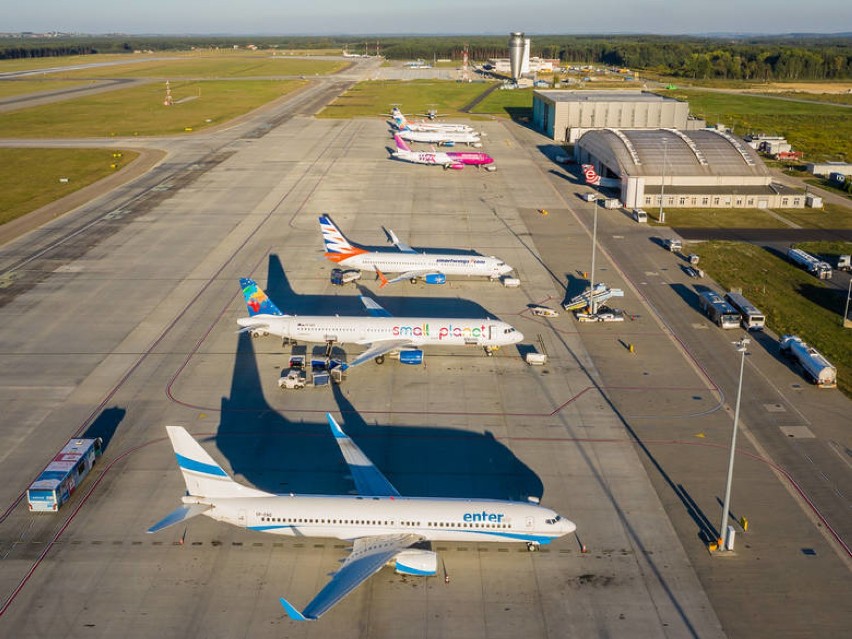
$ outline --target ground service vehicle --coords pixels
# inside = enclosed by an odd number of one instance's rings
[[[635,221],[639,223],[647,223],[647,213],[642,209],[633,209],[632,216]]]
[[[76,438],[69,441],[48,465],[26,491],[30,511],[53,512],[58,510],[64,502],[68,500],[75,489],[84,479],[102,452],[102,438]]]
[[[786,335],[781,338],[780,347],[781,352],[797,362],[801,367],[808,379],[821,388],[832,388],[836,387],[837,372],[835,367],[820,353],[797,336],[793,335]]]
[[[732,292],[728,292],[725,296],[725,300],[741,315],[741,325],[748,330],[762,330],[765,325],[765,315],[740,293]]]
[[[852,270],[852,256],[848,255],[841,255],[838,257],[837,270],[844,271],[848,271]]]
[[[832,270],[830,265],[826,262],[820,260],[806,252],[800,249],[794,248],[790,248],[787,253],[787,257],[796,264],[819,279],[831,279],[832,275]]]
[[[734,329],[740,327],[740,314],[717,293],[711,290],[704,290],[699,293],[699,305],[703,312],[715,323],[723,329]]]
[[[682,250],[682,243],[680,239],[670,238],[666,238],[663,240],[663,244],[666,249],[672,252],[678,252]]]

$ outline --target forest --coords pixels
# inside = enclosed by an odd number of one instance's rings
[[[718,37],[631,35],[606,36],[600,35],[582,36],[544,35],[532,37],[531,54],[560,60],[564,64],[591,64],[632,68],[683,78],[764,81],[845,80],[852,78],[852,36],[844,34],[823,36],[809,35],[765,37]],[[466,46],[473,62],[507,56],[507,36],[313,37],[188,36],[184,37],[146,36],[76,36],[45,38],[6,38],[0,41],[0,59],[4,59],[130,52],[137,50],[188,50],[194,48],[229,48],[250,43],[262,48],[320,50],[348,49],[352,53],[379,53],[391,60],[449,58],[459,61]]]

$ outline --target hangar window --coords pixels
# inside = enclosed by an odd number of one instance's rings
[[[785,197],[783,197],[781,202],[784,207],[788,206],[789,202],[789,198]]]
[[[719,197],[715,197],[714,200],[714,205],[717,206],[720,204],[720,199]]]
[[[646,196],[645,200],[645,204],[646,206],[650,206],[652,204],[652,200],[651,196]]]
[[[709,197],[706,197],[702,198],[702,205],[706,206],[709,205]]]
[[[684,197],[680,197],[679,200],[679,205],[681,206],[685,206],[686,204],[687,199]]]

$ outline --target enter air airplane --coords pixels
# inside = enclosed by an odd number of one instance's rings
[[[399,129],[408,128],[413,131],[440,132],[459,132],[474,133],[475,129],[471,125],[428,121],[409,122],[398,107],[392,107],[391,116]]]
[[[373,359],[379,364],[383,363],[386,354],[398,351],[401,364],[420,365],[423,360],[423,351],[418,348],[426,345],[445,346],[473,345],[483,347],[489,356],[495,348],[523,341],[523,335],[508,323],[492,319],[448,318],[398,318],[392,316],[372,298],[361,295],[361,300],[372,317],[308,316],[284,315],[253,279],[241,278],[240,283],[250,317],[237,319],[241,332],[248,331],[254,337],[271,334],[288,339],[314,343],[367,345],[367,350],[349,363],[341,366],[344,371]]]
[[[381,280],[380,287],[405,280],[415,281],[422,278],[427,284],[445,284],[447,275],[454,275],[484,277],[495,280],[511,272],[513,268],[497,257],[466,254],[419,253],[408,245],[400,241],[392,230],[385,230],[390,240],[399,251],[371,251],[357,244],[350,242],[328,215],[321,215],[319,221],[326,252],[325,257],[329,260],[349,269],[378,272]],[[383,273],[398,273],[399,275],[389,280],[385,277]]]
[[[358,494],[349,496],[303,495],[276,495],[238,484],[212,458],[185,429],[175,426],[166,426],[186,487],[181,506],[147,531],[153,533],[201,514],[213,519],[255,531],[305,538],[315,537],[343,539],[353,544],[351,552],[330,580],[301,612],[284,598],[279,599],[289,617],[298,621],[316,620],[389,562],[402,575],[433,576],[439,571],[436,552],[412,546],[434,541],[493,542],[526,542],[530,550],[574,531],[577,526],[552,510],[533,503],[482,499],[403,497],[340,427],[331,415],[327,413],[328,424],[350,470]]]

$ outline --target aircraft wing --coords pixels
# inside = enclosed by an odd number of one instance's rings
[[[368,313],[374,317],[391,317],[392,315],[374,300],[370,297],[363,295],[360,298]]]
[[[358,494],[365,496],[400,496],[400,494],[381,472],[375,467],[368,457],[364,454],[353,440],[347,436],[330,413],[326,413],[326,418],[337,443],[350,469]]]
[[[149,528],[146,533],[154,533],[171,526],[189,519],[210,510],[213,506],[209,504],[184,504],[168,515],[163,519]]]
[[[405,243],[399,240],[399,239],[393,230],[383,227],[387,235],[390,242],[398,248],[401,252],[408,253],[417,253],[414,249]]]
[[[379,571],[382,567],[401,551],[422,540],[421,536],[405,534],[365,537],[356,539],[351,553],[329,582],[306,607],[301,613],[284,599],[279,600],[290,618],[299,621],[316,620],[372,575]]]
[[[342,365],[344,371],[364,363],[370,360],[402,347],[411,345],[411,339],[397,339],[395,340],[385,340],[370,344],[367,350],[356,358],[350,363]]]

